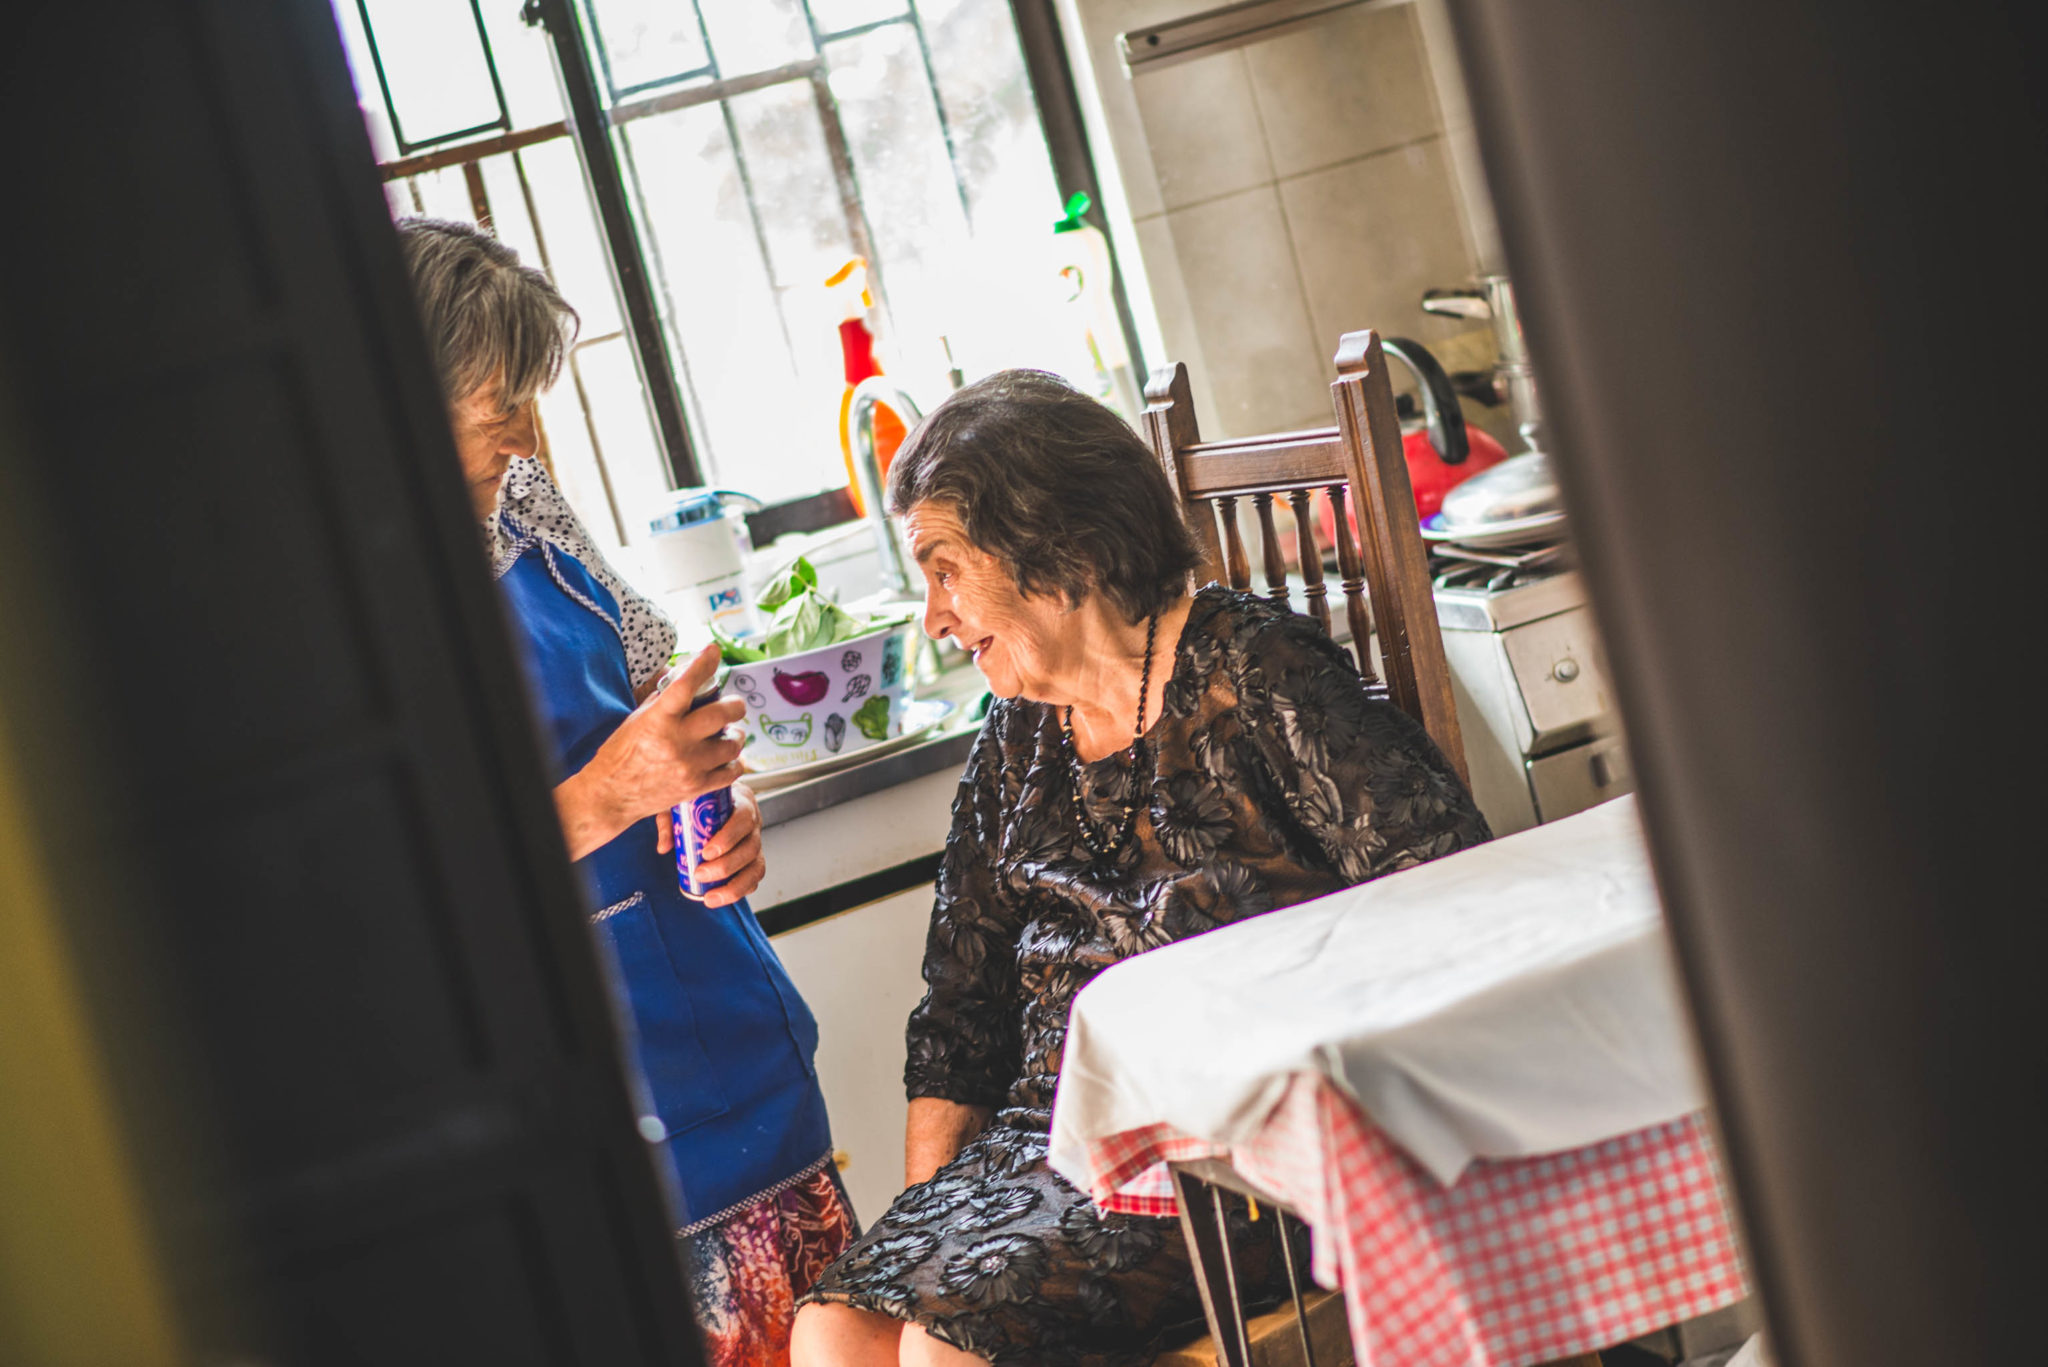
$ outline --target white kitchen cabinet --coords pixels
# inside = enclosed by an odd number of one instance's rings
[[[907,1106],[903,1083],[905,1020],[924,993],[921,967],[934,890],[925,884],[776,936],[773,943],[784,965],[817,1018],[820,1036],[816,1067],[830,1115],[835,1146],[851,1159],[842,1174],[860,1220],[871,1224],[903,1188],[903,1137]]]

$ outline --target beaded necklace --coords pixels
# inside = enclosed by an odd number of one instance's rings
[[[1099,831],[1086,809],[1083,795],[1085,779],[1071,724],[1073,706],[1067,705],[1062,715],[1062,728],[1071,770],[1071,796],[1078,830],[1086,848],[1099,859],[1114,859],[1134,833],[1138,795],[1142,785],[1147,749],[1144,739],[1146,711],[1151,666],[1159,617],[1156,613],[1150,617],[1133,740],[1123,803],[1118,819],[1105,834]]]

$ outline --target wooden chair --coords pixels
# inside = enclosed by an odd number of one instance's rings
[[[1333,506],[1337,559],[1353,646],[1361,673],[1369,684],[1378,684],[1371,645],[1377,615],[1379,657],[1390,699],[1419,721],[1457,771],[1469,783],[1459,726],[1387,368],[1378,335],[1370,330],[1344,334],[1336,355],[1337,380],[1331,385],[1336,423],[1330,428],[1205,443],[1199,438],[1187,368],[1178,363],[1154,372],[1146,389],[1145,436],[1167,471],[1204,561],[1196,582],[1215,579],[1249,592],[1252,576],[1237,516],[1238,500],[1250,497],[1259,523],[1261,560],[1268,598],[1291,608],[1285,551],[1274,517],[1274,498],[1285,496],[1292,510],[1307,611],[1328,632],[1332,618],[1310,502],[1314,490],[1323,490]],[[1351,534],[1346,506],[1355,507],[1362,548]]]

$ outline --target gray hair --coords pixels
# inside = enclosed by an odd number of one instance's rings
[[[411,216],[398,222],[401,248],[419,311],[448,400],[459,401],[496,382],[501,406],[510,412],[553,384],[578,329],[579,317],[543,272],[521,264],[517,253],[484,231],[466,223]]]
[[[909,436],[891,464],[887,492],[891,510],[900,513],[930,500],[947,506],[960,520],[968,540],[1006,563],[1021,593],[1057,595],[1074,604],[1099,591],[1133,624],[1164,611],[1180,598],[1199,557],[1158,458],[1117,414],[1048,372],[1008,369],[951,394]]]

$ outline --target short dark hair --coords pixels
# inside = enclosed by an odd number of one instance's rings
[[[554,383],[577,329],[578,316],[543,272],[521,263],[517,253],[483,230],[463,222],[410,216],[396,225],[414,296],[448,400],[457,403],[495,379],[500,385],[500,403],[509,412]]]
[[[944,504],[960,519],[969,541],[1005,562],[1024,594],[1057,594],[1072,603],[1099,591],[1133,624],[1163,611],[1181,597],[1199,558],[1168,480],[1156,456],[1118,415],[1054,374],[1006,369],[951,394],[914,430],[893,459],[887,489],[891,510],[900,513],[927,501]]]

